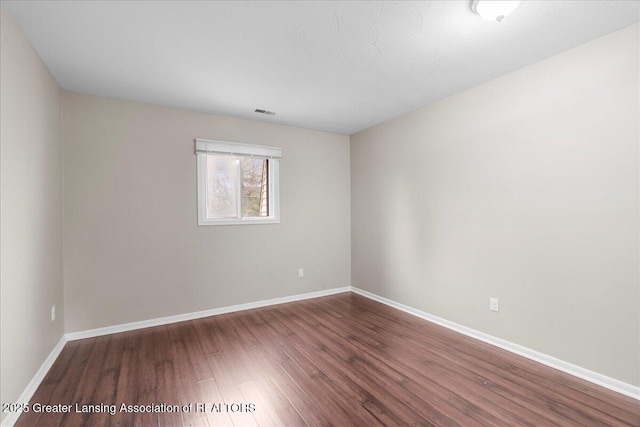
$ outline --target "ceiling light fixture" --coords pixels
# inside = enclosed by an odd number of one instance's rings
[[[506,17],[515,11],[521,2],[521,0],[472,0],[471,5],[471,10],[486,20],[500,22]]]

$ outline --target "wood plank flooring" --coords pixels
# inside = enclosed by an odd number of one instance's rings
[[[52,405],[49,409],[60,409],[59,405],[72,405],[69,413],[31,411],[20,416],[17,426],[275,426],[411,426],[640,426],[640,402],[462,335],[350,292],[326,297],[83,340],[69,342],[34,395],[30,404]],[[143,411],[121,411],[123,405],[176,405],[179,410]],[[83,405],[94,405],[95,412],[83,412]]]

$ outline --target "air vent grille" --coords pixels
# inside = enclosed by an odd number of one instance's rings
[[[273,115],[272,116],[276,114],[275,112],[270,111],[262,109],[255,109],[256,114],[257,113],[269,115]]]

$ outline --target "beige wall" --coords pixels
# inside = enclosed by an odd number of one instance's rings
[[[352,285],[634,385],[640,385],[639,320],[639,149],[638,25],[634,25],[352,136],[351,145],[352,243]],[[500,314],[488,311],[489,296],[500,297]]]
[[[0,172],[0,226],[1,358],[1,402],[15,402],[63,335],[62,210],[62,162],[61,91],[33,49],[18,29],[8,12],[0,6]],[[50,313],[51,305],[57,305],[58,319],[51,323]]]
[[[336,134],[69,93],[64,93],[65,160],[64,181],[64,251],[66,331],[71,332],[346,286],[350,285],[350,228],[349,137]],[[284,147],[281,168],[281,223],[269,225],[197,226],[195,137]],[[305,268],[305,277],[298,278],[298,267]]]

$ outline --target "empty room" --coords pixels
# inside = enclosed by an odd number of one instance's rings
[[[640,1],[466,0],[422,1],[1,1],[0,6],[0,377],[3,426],[640,426]]]

